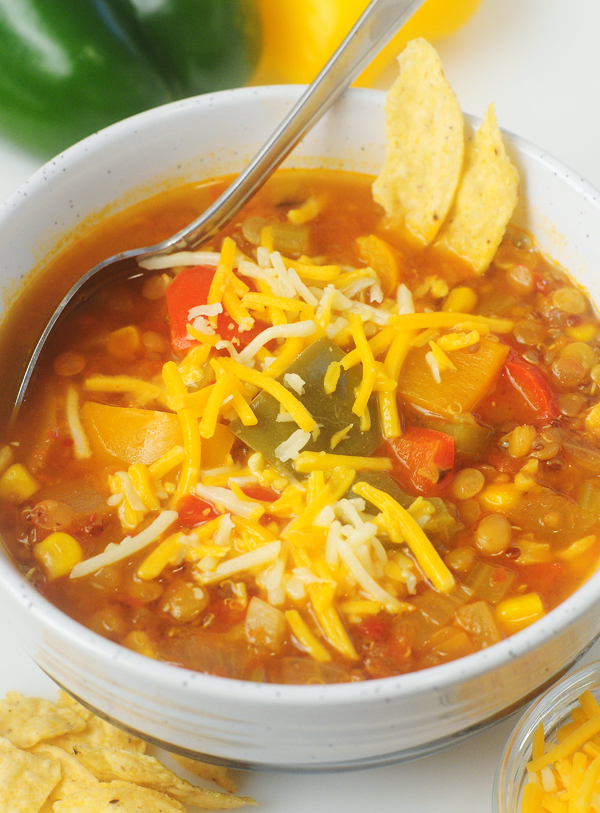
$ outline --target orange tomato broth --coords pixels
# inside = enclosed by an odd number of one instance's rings
[[[182,364],[186,351],[174,352],[160,271],[103,290],[69,317],[46,351],[43,368],[17,424],[5,430],[0,460],[6,470],[22,465],[37,489],[23,499],[0,477],[0,528],[10,556],[35,587],[66,613],[102,635],[149,656],[189,668],[237,678],[284,683],[317,683],[372,679],[427,668],[477,651],[532,623],[571,594],[596,568],[599,553],[600,457],[594,437],[600,326],[591,306],[565,276],[542,257],[528,235],[511,226],[491,268],[482,278],[453,284],[457,269],[413,252],[381,227],[381,209],[371,200],[371,178],[350,173],[295,170],[278,173],[208,249],[219,251],[227,235],[248,258],[256,257],[250,218],[263,218],[268,224],[289,224],[288,212],[316,200],[318,211],[297,229],[305,243],[292,260],[341,268],[341,274],[380,263],[379,277],[386,296],[381,307],[394,315],[410,291],[416,313],[468,311],[474,323],[462,317],[455,326],[413,329],[397,390],[401,436],[382,438],[386,423],[376,417],[383,399],[376,390],[370,397],[372,432],[379,433],[372,457],[384,462],[394,485],[391,508],[366,506],[367,492],[337,493],[334,517],[343,532],[328,546],[327,510],[315,526],[310,502],[343,480],[350,464],[309,474],[267,464],[227,428],[235,413],[221,407],[215,436],[201,439],[211,485],[233,488],[236,497],[258,507],[256,519],[243,519],[214,502],[176,492],[181,465],[157,483],[160,508],[180,510],[176,524],[137,554],[76,579],[69,576],[71,566],[146,528],[159,512],[150,507],[129,530],[118,517],[116,472],[135,474],[126,431],[102,424],[104,406],[124,408],[150,449],[144,467],[158,454],[137,416],[141,410],[165,414],[176,439],[180,430],[166,395],[89,390],[84,383],[93,377],[125,375],[160,386],[164,363]],[[24,330],[32,336],[48,314],[48,288],[67,287],[78,274],[112,252],[158,241],[183,226],[221,192],[226,180],[164,192],[105,220],[67,248],[26,292],[3,327],[2,347],[13,347]],[[282,541],[276,558],[213,581],[208,576],[223,562],[272,544]],[[76,440],[66,404],[68,388],[76,391],[83,429],[92,447],[91,457],[75,458]],[[152,576],[148,557],[179,530],[168,557]],[[75,549],[60,548],[64,571],[53,569],[52,534],[75,540]],[[233,516],[227,552],[219,551],[218,516]],[[335,337],[346,355],[355,348],[356,335],[347,329]],[[423,528],[433,567],[425,565],[415,523]],[[19,367],[13,358],[4,408],[8,409]],[[207,365],[204,379],[187,388],[191,394],[215,382]],[[429,354],[444,347],[438,383]],[[238,390],[252,409],[257,388],[248,384]],[[272,341],[260,355],[258,370],[279,350]],[[230,467],[242,480],[234,488],[218,469]],[[502,332],[482,328],[481,315],[500,321]],[[380,369],[381,388],[388,387],[393,360]],[[385,362],[389,344],[375,345],[374,359]],[[365,571],[384,593],[369,593]],[[108,433],[118,437],[109,450],[99,442]],[[260,330],[271,323],[254,305]],[[344,437],[327,451],[343,455]],[[258,229],[264,243],[279,232]],[[281,508],[283,493],[292,494],[287,512]],[[370,302],[367,287],[352,300]],[[226,350],[212,351],[217,361],[230,357]],[[204,539],[188,541],[203,528],[210,531]],[[384,328],[368,329],[370,343]],[[468,344],[456,350],[451,342],[458,337]],[[276,565],[285,574],[276,585]],[[239,273],[252,292],[257,286]]]

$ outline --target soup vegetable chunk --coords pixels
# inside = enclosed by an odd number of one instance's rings
[[[8,432],[0,456],[0,530],[13,559],[39,590],[66,613],[108,638],[152,658],[227,677],[284,683],[329,683],[379,678],[433,666],[473,653],[535,622],[574,591],[596,567],[599,551],[600,324],[587,297],[539,252],[530,236],[507,223],[515,206],[517,181],[490,109],[479,132],[458,149],[461,168],[443,202],[419,199],[419,182],[401,202],[386,193],[415,153],[392,144],[372,200],[372,178],[347,172],[287,170],[277,174],[229,227],[199,251],[147,259],[120,285],[103,289],[66,319],[50,345],[26,406]],[[73,275],[114,250],[155,242],[186,223],[222,191],[224,181],[172,190],[107,219],[54,261],[48,279]],[[429,45],[417,42],[404,53],[396,92],[410,140],[412,59],[439,71]],[[433,92],[448,94],[442,75]],[[396,107],[391,106],[387,123],[392,133]]]

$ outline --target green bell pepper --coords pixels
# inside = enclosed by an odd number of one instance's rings
[[[320,452],[331,452],[331,440],[334,434],[348,426],[352,427],[346,436],[335,448],[335,453],[345,455],[371,455],[380,444],[381,440],[375,398],[371,397],[368,408],[372,419],[370,429],[362,432],[359,419],[352,411],[356,389],[360,384],[362,375],[358,366],[342,372],[338,381],[335,392],[329,395],[325,394],[323,381],[330,362],[341,361],[345,353],[329,339],[323,338],[316,341],[300,353],[296,359],[277,380],[293,394],[316,420],[319,429],[304,447],[303,451]],[[278,446],[287,440],[299,427],[293,422],[279,422],[277,418],[281,410],[279,402],[265,391],[261,391],[250,403],[258,424],[246,426],[237,418],[229,424],[229,429],[254,451],[261,453],[268,462],[285,472],[300,477],[290,462],[284,464],[275,453]],[[287,374],[298,374],[304,382],[304,391],[301,395],[292,390],[285,380]]]
[[[241,85],[249,78],[258,59],[260,43],[259,12],[253,0],[72,0],[0,0],[0,132],[26,149],[46,159],[98,129],[136,113],[176,99]]]

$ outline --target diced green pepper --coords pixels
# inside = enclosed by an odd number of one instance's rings
[[[361,366],[354,367],[340,375],[335,392],[329,395],[325,394],[323,382],[327,369],[333,361],[339,362],[344,356],[343,351],[329,339],[323,338],[318,340],[304,350],[277,380],[291,392],[304,406],[317,422],[317,429],[302,451],[331,452],[331,440],[334,435],[347,427],[352,426],[346,436],[335,448],[334,452],[343,455],[368,455],[374,452],[381,442],[375,400],[371,399],[368,406],[371,417],[371,427],[367,432],[360,429],[360,418],[352,412],[355,396],[355,389],[361,384]],[[255,451],[261,453],[269,463],[296,476],[290,461],[282,462],[274,451],[299,428],[294,421],[277,421],[281,411],[279,402],[263,390],[252,400],[251,407],[259,422],[252,426],[244,426],[239,419],[233,420],[229,427],[234,434]],[[304,392],[300,395],[284,382],[287,374],[296,374],[302,379]]]

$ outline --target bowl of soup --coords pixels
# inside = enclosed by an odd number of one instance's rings
[[[544,152],[506,133],[503,140],[521,179],[520,201],[488,273],[473,279],[434,264],[381,227],[382,212],[370,190],[385,155],[383,93],[353,89],[315,127],[275,176],[221,234],[195,252],[147,260],[117,283],[102,287],[63,321],[50,341],[18,417],[11,421],[12,400],[29,350],[62,295],[79,275],[113,252],[155,243],[181,228],[214,200],[296,101],[298,87],[230,90],[169,105],[103,130],[49,162],[3,204],[0,238],[6,309],[0,340],[0,366],[5,380],[0,464],[0,606],[35,661],[66,691],[116,724],[178,752],[236,766],[288,770],[333,770],[408,760],[453,744],[517,709],[563,673],[598,637],[600,461],[595,439],[600,324],[596,315],[599,209],[595,191]]]

